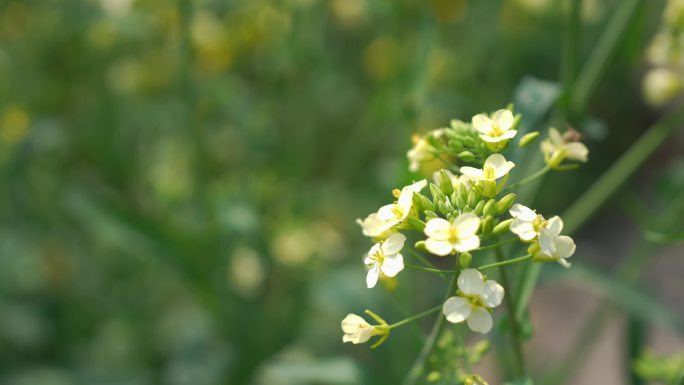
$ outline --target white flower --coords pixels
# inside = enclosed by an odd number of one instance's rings
[[[565,267],[570,267],[570,263],[565,260],[574,254],[576,246],[572,238],[568,236],[560,235],[563,227],[563,222],[560,217],[554,216],[548,220],[539,233],[539,245],[540,251],[533,257],[539,261],[555,261]]]
[[[385,239],[392,234],[395,226],[405,219],[410,214],[413,202],[413,193],[421,191],[427,184],[427,180],[423,180],[404,187],[400,193],[397,202],[381,207],[377,213],[372,213],[365,220],[357,219],[357,222],[362,228],[363,234],[374,239]]]
[[[549,134],[548,138],[541,142],[540,146],[546,162],[552,168],[557,166],[565,159],[586,162],[588,158],[588,149],[583,143],[574,141],[566,142],[561,135],[558,130],[553,127],[549,129]]]
[[[480,244],[480,240],[476,233],[480,225],[480,218],[473,213],[465,213],[460,215],[451,222],[441,218],[434,218],[429,220],[426,224],[424,231],[428,238],[425,243],[427,250],[436,255],[441,256],[449,255],[452,251],[465,252],[478,248]]]
[[[444,169],[450,180],[454,190],[456,191],[458,189],[458,185],[463,185],[467,191],[471,188],[472,184],[471,180],[467,176],[463,175],[459,176],[455,175],[448,169]],[[440,174],[441,170],[436,170],[432,175],[432,179],[435,184],[439,186],[440,184]]]
[[[369,267],[366,279],[367,288],[373,288],[376,284],[381,273],[388,277],[395,277],[400,271],[404,269],[403,258],[400,252],[403,247],[406,237],[400,233],[395,233],[384,241],[374,244],[371,248],[363,262]]]
[[[420,192],[427,184],[427,180],[421,180],[403,188],[400,193],[396,203],[386,205],[380,208],[377,214],[380,219],[390,222],[393,225],[398,223],[407,218],[411,210],[413,201],[413,194],[416,192]]]
[[[427,162],[435,158],[434,153],[434,149],[428,142],[425,137],[416,136],[413,137],[414,146],[407,152],[407,156],[409,160],[409,171],[415,172],[419,170],[420,163]]]
[[[351,342],[354,344],[366,343],[372,336],[382,334],[382,333],[373,326],[368,323],[361,317],[355,314],[349,313],[341,322],[341,328],[344,333],[343,338],[343,342]]]
[[[443,306],[443,311],[448,322],[455,323],[467,321],[468,327],[472,330],[483,334],[489,332],[492,327],[493,321],[489,310],[500,305],[504,296],[504,288],[494,280],[489,280],[485,281],[481,273],[475,269],[465,269],[460,274],[457,281],[459,290],[458,295],[447,299]]]
[[[503,155],[499,154],[492,154],[485,161],[482,169],[479,169],[465,166],[460,168],[461,173],[471,180],[482,181],[494,181],[507,175],[515,165],[514,163],[505,159]]]
[[[377,213],[371,213],[367,218],[363,220],[359,219],[356,221],[362,228],[363,235],[375,239],[384,239],[388,237],[392,232],[392,227],[397,223],[392,221],[388,221],[380,218]]]
[[[510,215],[514,218],[510,225],[510,230],[515,234],[523,241],[531,241],[536,238],[539,234],[546,221],[542,215],[536,213],[526,206],[516,203],[511,208],[509,211]]]
[[[472,120],[473,127],[480,132],[479,138],[488,143],[496,143],[508,141],[516,135],[517,131],[512,129],[515,120],[512,112],[506,109],[502,109],[493,113],[491,118],[484,114],[479,114],[473,117]]]

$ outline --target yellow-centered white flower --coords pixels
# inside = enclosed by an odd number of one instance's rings
[[[521,240],[527,242],[534,240],[539,234],[543,227],[547,222],[543,216],[535,212],[529,208],[521,204],[515,203],[508,212],[514,218],[510,225],[510,229],[514,234],[518,235]]]
[[[540,145],[546,163],[552,168],[558,166],[564,159],[586,162],[588,159],[588,149],[583,143],[575,141],[566,142],[561,135],[558,130],[553,127],[549,129],[549,135]]]
[[[400,193],[397,202],[383,206],[379,209],[377,213],[373,213],[363,220],[357,218],[357,222],[362,228],[363,234],[374,239],[385,239],[391,235],[394,231],[393,227],[407,218],[411,211],[413,203],[413,193],[421,191],[427,184],[427,180],[422,180],[402,188]]]
[[[427,185],[427,181],[423,179],[410,185],[403,187],[400,193],[396,203],[386,205],[380,208],[377,214],[380,219],[392,223],[392,225],[396,224],[406,219],[411,212],[413,201],[413,195],[415,192],[419,192]]]
[[[426,224],[424,231],[428,238],[425,242],[426,249],[433,254],[440,256],[445,256],[453,252],[467,252],[478,248],[480,244],[480,240],[477,234],[480,224],[480,218],[473,213],[463,213],[450,222],[442,218],[434,218],[429,220]]]
[[[382,334],[384,334],[368,323],[361,317],[350,312],[341,322],[341,327],[344,334],[343,337],[343,343],[350,342],[354,344],[366,343],[372,336]]]
[[[446,300],[443,306],[443,312],[448,322],[455,323],[466,321],[469,328],[473,331],[485,334],[491,330],[493,322],[490,312],[490,310],[500,305],[504,296],[504,288],[494,280],[485,280],[482,274],[477,269],[465,269],[460,274],[457,281],[459,290],[456,296],[451,297]]]
[[[546,224],[542,228],[539,234],[539,245],[540,251],[533,256],[535,260],[542,261],[553,261],[557,262],[566,268],[570,267],[570,263],[566,259],[570,257],[574,254],[576,247],[573,239],[568,236],[560,235],[563,227],[563,222],[560,217],[554,216],[548,220]]]
[[[364,260],[364,262],[369,268],[366,279],[367,288],[372,288],[376,285],[381,273],[388,277],[395,277],[400,271],[404,269],[403,257],[401,253],[406,237],[400,233],[395,233],[385,240],[373,245]]]
[[[515,165],[514,163],[505,159],[503,155],[499,154],[491,154],[485,161],[482,169],[465,166],[460,168],[460,172],[469,179],[477,181],[494,181],[503,177],[506,176]]]
[[[473,117],[472,120],[473,127],[480,132],[479,138],[488,143],[497,143],[510,140],[512,138],[517,134],[517,130],[512,129],[515,121],[515,119],[511,111],[504,108],[493,113],[490,117],[485,114],[479,114]]]

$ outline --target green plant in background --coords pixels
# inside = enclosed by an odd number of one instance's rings
[[[3,385],[150,384],[346,385],[400,383],[418,351],[425,368],[419,378],[436,383],[477,383],[497,377],[514,378],[515,364],[505,341],[515,320],[525,341],[533,337],[530,297],[536,282],[555,288],[580,284],[602,298],[601,306],[556,365],[545,365],[546,350],[527,351],[526,369],[541,384],[558,385],[570,381],[615,314],[628,319],[623,368],[635,385],[640,378],[628,370],[643,351],[651,324],[682,331],[672,299],[652,296],[644,273],[653,268],[656,250],[682,240],[682,164],[677,162],[682,110],[648,110],[641,101],[638,76],[645,50],[658,26],[664,1],[608,0],[563,1],[551,0],[179,0],[7,0],[0,2],[0,352],[0,381]],[[504,267],[511,286],[493,315],[491,332],[466,334],[468,320],[445,329],[438,335],[422,333],[428,316],[397,325],[415,315],[409,309],[439,312],[445,302],[443,281],[456,273],[408,273],[406,268],[393,279],[391,263],[381,265],[377,287],[367,291],[362,264],[352,256],[369,250],[362,237],[344,236],[358,230],[351,220],[368,212],[400,181],[428,179],[436,169],[470,167],[475,174],[506,139],[505,159],[516,164],[496,201],[516,190],[517,200],[544,213],[558,212],[579,197],[562,215],[565,233],[574,236],[605,203],[614,202],[600,218],[627,212],[642,236],[621,261],[613,249],[597,262],[586,256],[607,243],[583,232],[571,269],[524,260]],[[462,125],[460,145],[434,131],[416,137],[414,164],[421,176],[409,173],[402,159],[407,136],[434,128],[454,116],[467,117],[512,101],[524,119],[482,133]],[[515,147],[554,126],[565,134],[546,137],[547,161],[573,136],[569,123],[593,149],[591,166],[571,175],[545,171],[544,154]],[[339,343],[338,320],[360,303],[384,316],[349,319],[361,331],[347,338],[364,338],[364,324],[394,326],[384,346],[371,351]],[[424,269],[454,270],[455,257],[430,257],[432,268],[405,251],[426,233],[406,229],[402,260]],[[501,245],[506,257],[526,256],[528,251],[517,241]],[[491,250],[472,251],[469,268],[480,266]],[[503,309],[510,298],[518,301],[514,321]],[[627,221],[610,222],[610,230],[630,231]],[[501,364],[489,374],[475,365],[491,365],[491,357]],[[506,286],[495,269],[487,269],[487,278]],[[599,221],[592,223],[591,235],[608,232]],[[636,173],[639,196],[626,181]],[[539,172],[545,174],[524,184],[512,185]],[[645,164],[649,155],[658,152],[657,164]],[[553,343],[534,333],[534,343]],[[503,140],[484,143],[479,134]],[[434,205],[428,186],[420,191]],[[531,306],[533,317],[547,309]]]
[[[376,348],[386,341],[393,329],[440,310],[448,322],[456,324],[465,322],[472,331],[485,334],[493,328],[492,313],[505,299],[513,352],[516,361],[515,376],[525,378],[526,374],[522,346],[522,330],[515,317],[517,299],[512,293],[507,269],[514,264],[556,262],[567,268],[571,264],[566,260],[576,252],[573,239],[561,234],[564,222],[558,215],[548,219],[516,201],[516,189],[541,177],[551,170],[567,170],[587,161],[588,150],[571,131],[564,137],[553,127],[540,147],[547,165],[519,181],[506,186],[509,174],[516,165],[503,156],[516,134],[522,115],[514,115],[510,106],[489,115],[477,114],[469,123],[452,119],[450,127],[435,130],[416,140],[415,147],[407,153],[411,169],[417,170],[421,163],[438,159],[448,167],[435,172],[429,185],[430,197],[422,194],[429,182],[422,180],[395,191],[397,201],[384,206],[363,220],[358,220],[364,234],[375,241],[364,261],[368,270],[366,281],[368,288],[374,288],[379,279],[394,279],[405,267],[450,277],[445,301],[442,305],[390,325],[370,310],[365,311],[379,323],[371,326],[356,314],[349,314],[342,322],[343,342],[366,343],[373,336],[380,337],[372,347]],[[462,383],[485,382],[470,370],[471,359],[464,359],[468,365],[453,368]],[[435,376],[425,373],[426,355],[422,354],[407,376],[406,384],[415,383],[420,375]],[[516,257],[506,255],[503,248],[519,241],[527,247],[527,254]],[[451,270],[436,269],[428,256],[421,253],[427,253],[433,257],[452,257],[448,264],[455,267]],[[519,147],[527,148],[540,135],[532,131],[519,140]],[[482,273],[498,267],[501,284]],[[434,337],[426,341],[423,351],[429,354],[435,342]],[[409,254],[423,265],[404,263],[404,254]],[[413,247],[405,245],[408,236],[412,238]],[[496,262],[486,263],[488,255],[495,258]],[[436,323],[436,331],[442,323],[440,317]],[[468,348],[462,344],[461,350],[466,353]],[[515,237],[506,236],[510,231]]]

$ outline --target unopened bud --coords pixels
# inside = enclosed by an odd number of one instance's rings
[[[490,234],[493,228],[493,217],[489,215],[488,215],[482,219],[481,224],[481,230],[482,234]]]
[[[539,131],[534,131],[524,135],[519,141],[518,145],[520,146],[518,147],[524,147],[534,142],[540,135]]]
[[[449,195],[454,191],[450,176],[449,175],[445,169],[443,169],[439,171],[439,179],[438,177],[439,182],[439,186],[442,191],[445,195]]]
[[[463,161],[466,162],[470,162],[474,160],[475,159],[475,155],[472,152],[468,151],[463,151],[458,154],[458,158]]]
[[[472,259],[472,255],[469,253],[465,252],[465,253],[460,254],[458,260],[460,269],[467,269],[470,265]]]
[[[495,226],[494,227],[492,231],[493,234],[498,235],[502,234],[508,231],[511,223],[513,220],[512,218],[503,221],[499,223]]]
[[[517,197],[515,193],[509,193],[500,199],[496,204],[496,211],[500,214],[502,214],[508,211],[515,201]]]
[[[483,214],[488,215],[494,215],[496,212],[496,200],[492,198],[487,201],[483,208]]]

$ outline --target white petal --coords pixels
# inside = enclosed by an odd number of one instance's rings
[[[484,134],[488,134],[491,130],[492,122],[489,117],[483,114],[478,114],[473,117],[472,120],[473,127],[480,132]]]
[[[542,231],[539,235],[539,245],[543,253],[548,256],[552,256],[556,254],[555,245],[555,241],[556,237],[551,235],[547,232]]]
[[[389,237],[382,243],[381,248],[382,252],[385,256],[397,253],[401,251],[404,245],[406,238],[403,234],[399,233],[395,233]]]
[[[529,208],[519,203],[516,203],[510,208],[509,212],[512,217],[520,219],[528,222],[532,222],[536,218],[537,214]]]
[[[514,219],[511,223],[510,227],[510,231],[519,236],[521,240],[525,241],[529,241],[535,238],[537,234],[532,223],[523,221],[519,219]]]
[[[477,235],[473,235],[466,238],[459,238],[453,245],[454,249],[459,252],[467,252],[476,249],[480,246],[480,240]]]
[[[503,299],[504,295],[504,288],[500,284],[493,280],[487,280],[485,283],[482,296],[481,296],[485,304],[490,308],[494,308],[500,305]]]
[[[457,228],[457,233],[459,237],[469,237],[475,234],[479,228],[480,224],[480,218],[476,214],[472,213],[465,213],[461,214],[454,220],[452,225]]]
[[[395,214],[393,210],[395,205],[393,204],[383,205],[377,212],[377,216],[380,220],[387,221],[395,220],[397,219]]]
[[[499,154],[490,155],[485,161],[484,167],[490,167],[494,168],[495,172],[495,179],[501,178],[509,172],[514,167],[514,163],[506,160],[503,155]]]
[[[571,267],[571,263],[566,260],[567,259],[559,258],[557,261],[559,264],[565,268],[569,268]]]
[[[428,238],[425,242],[426,249],[431,253],[440,256],[445,256],[449,254],[453,250],[453,246],[450,241],[442,240],[438,240],[434,238]]]
[[[501,137],[501,138],[507,140],[511,139],[516,136],[517,132],[517,130],[507,130]]]
[[[496,121],[499,125],[502,131],[508,131],[512,126],[514,121],[514,117],[511,111],[506,109],[502,109],[495,112],[492,116],[492,120]]]
[[[492,317],[486,309],[478,307],[478,308],[473,309],[470,315],[467,320],[467,324],[472,331],[478,332],[483,334],[488,332],[491,330],[493,323]]]
[[[457,283],[459,288],[464,294],[469,295],[481,295],[483,291],[484,287],[484,282],[482,274],[478,270],[474,269],[465,269],[459,275]]]
[[[382,265],[380,267],[383,274],[388,277],[393,277],[397,275],[401,271],[404,269],[403,256],[400,254],[395,254],[391,255],[386,255]]]
[[[449,232],[451,225],[448,221],[442,218],[433,218],[428,221],[425,226],[424,233],[429,237],[434,238],[438,240],[445,240],[449,238]]]
[[[557,147],[561,146],[563,143],[563,141],[562,137],[559,132],[556,128],[551,127],[549,130],[549,138],[552,144]]]
[[[484,165],[485,166],[491,167],[495,169],[497,169],[503,166],[506,162],[506,160],[503,155],[499,154],[492,154],[485,160]]]
[[[514,163],[510,161],[508,161],[505,163],[500,167],[495,170],[495,179],[499,179],[507,174],[511,171],[511,169],[515,167]]]
[[[377,283],[379,276],[380,271],[379,270],[379,266],[375,265],[367,272],[366,283],[368,288],[374,288]]]
[[[562,219],[558,216],[554,216],[548,220],[542,231],[545,232],[554,237],[558,236],[561,232],[563,227],[563,223]]]
[[[572,238],[568,236],[558,236],[554,241],[555,244],[556,254],[554,257],[563,258],[568,258],[574,254],[576,246]]]
[[[567,156],[566,154],[567,159],[580,161],[585,163],[588,159],[588,151],[587,147],[583,143],[579,142],[572,142],[568,143],[564,146],[567,152]]]
[[[484,178],[484,174],[483,170],[471,167],[470,167],[465,166],[460,168],[460,172],[467,177],[473,180],[480,180]]]
[[[361,317],[355,314],[349,313],[341,322],[341,327],[344,333],[352,333],[356,331],[359,325],[368,325],[368,323]]]
[[[467,319],[470,314],[472,305],[466,299],[459,297],[455,296],[447,299],[443,306],[443,312],[446,317],[447,321],[453,323],[457,323],[462,322]]]

